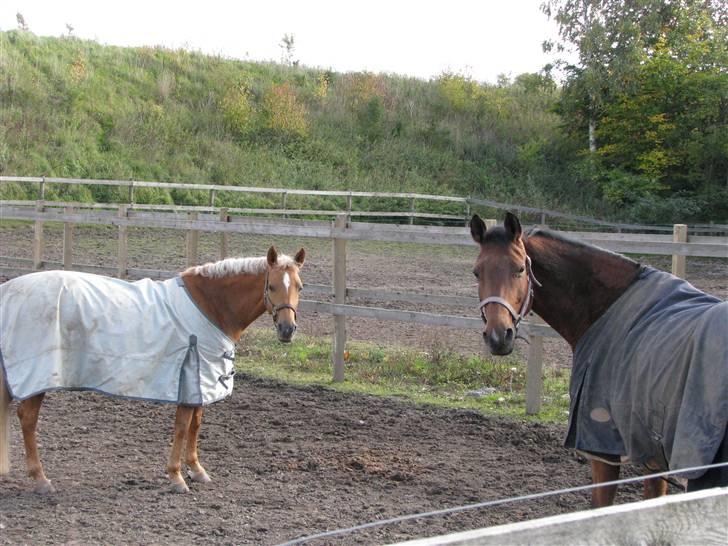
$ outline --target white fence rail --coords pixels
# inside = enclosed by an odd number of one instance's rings
[[[175,207],[174,211],[158,212],[131,209],[127,204],[116,205],[116,211],[103,208],[78,209],[78,203],[64,203],[63,207],[49,208],[46,201],[28,202],[0,201],[0,219],[34,222],[32,260],[0,256],[0,272],[11,276],[38,269],[65,268],[128,277],[168,278],[177,272],[128,268],[128,227],[145,227],[187,231],[186,257],[189,266],[198,262],[198,232],[220,232],[220,258],[226,257],[228,248],[227,235],[231,233],[307,237],[329,239],[334,242],[333,286],[312,286],[312,292],[332,297],[334,302],[304,301],[302,307],[335,316],[333,364],[335,382],[344,379],[344,350],[346,342],[346,317],[363,317],[478,330],[482,325],[476,313],[477,299],[348,288],[346,278],[347,241],[374,241],[469,246],[473,245],[468,229],[464,228],[364,223],[351,221],[347,213],[340,214],[334,222],[231,216],[228,209],[210,207],[210,212],[201,212],[193,207]],[[685,277],[685,256],[728,257],[728,237],[688,237],[683,225],[674,227],[674,243],[670,236],[580,232],[567,233],[573,238],[619,252],[673,255],[673,273]],[[118,227],[118,264],[115,269],[79,264],[73,261],[73,224],[113,225]],[[542,337],[557,335],[549,327],[532,320],[524,324],[524,331],[531,339],[528,361],[526,411],[535,414],[540,410],[542,386]],[[364,297],[382,300],[396,300],[414,303],[424,302],[467,307],[470,316],[456,316],[349,305],[346,301],[352,297]],[[44,222],[64,223],[63,262],[44,261]]]
[[[728,488],[717,488],[696,492],[666,496],[644,501],[573,513],[429,538],[402,542],[396,546],[506,546],[525,545],[538,546],[590,544],[606,545],[649,544],[691,544],[704,546],[717,545],[723,546],[728,543]]]

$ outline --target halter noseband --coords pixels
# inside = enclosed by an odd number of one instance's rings
[[[270,305],[273,320],[274,324],[278,323],[277,317],[280,310],[285,309],[291,309],[294,315],[294,320],[297,320],[297,312],[295,307],[290,304],[285,303],[274,305],[269,296],[269,270],[266,270],[265,279],[264,295],[263,296],[264,300],[264,304],[267,309]]]
[[[514,325],[514,329],[517,329],[520,322],[530,311],[533,300],[533,285],[541,287],[542,285],[535,277],[532,270],[531,259],[527,254],[525,261],[528,281],[527,294],[521,306],[519,313],[516,312],[511,304],[503,298],[496,296],[491,296],[482,300],[479,305],[479,310],[484,322],[487,322],[484,309],[487,304],[492,303],[498,304],[506,308],[511,315]]]

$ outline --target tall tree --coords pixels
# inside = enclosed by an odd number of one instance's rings
[[[559,24],[560,43],[544,43],[544,49],[577,56],[577,65],[564,60],[556,62],[565,69],[567,76],[561,108],[578,121],[580,127],[587,126],[589,147],[592,152],[597,150],[596,131],[602,109],[616,90],[620,91],[633,80],[633,74],[641,61],[643,52],[657,41],[661,30],[672,16],[672,5],[659,0],[546,0],[541,7],[543,12]]]
[[[728,166],[728,58],[726,34],[728,11],[726,4],[713,0],[673,0],[669,3],[655,0],[548,0],[541,8],[559,23],[560,43],[545,45],[563,52],[573,50],[579,60],[571,65],[561,61],[567,75],[559,107],[565,126],[583,141],[583,132],[588,129],[591,164],[597,169],[591,171],[592,180],[597,183],[608,200],[621,205],[660,195],[692,201],[695,210],[708,208],[698,204],[724,201]],[[713,206],[716,215],[724,214]]]

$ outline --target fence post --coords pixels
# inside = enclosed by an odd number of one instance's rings
[[[117,276],[122,279],[127,278],[128,271],[128,226],[124,223],[119,223],[118,230],[118,267]],[[125,220],[127,218],[129,205],[124,204],[120,204],[117,213],[118,218]]]
[[[186,239],[187,268],[197,265],[198,255],[199,231],[194,229],[187,230]],[[198,212],[191,212],[187,214],[190,221],[196,221],[198,217]]]
[[[63,240],[63,268],[66,270],[72,270],[73,243],[73,232],[74,224],[68,221],[64,221]],[[64,209],[65,214],[73,214],[74,210],[71,206]]]
[[[211,189],[210,191],[209,202],[209,206],[211,207],[215,207],[216,194],[216,190],[215,189]]]
[[[414,221],[415,205],[415,198],[411,198],[410,201],[410,208],[409,225],[413,225]]]
[[[134,181],[132,180],[129,185],[128,190],[128,199],[130,204],[134,204],[134,198],[135,200],[134,193]]]
[[[497,220],[495,219],[485,219],[484,221],[486,228],[486,230],[491,229],[497,225]]]
[[[282,194],[282,199],[281,206],[284,211],[287,209],[287,198],[288,192],[284,191]],[[288,214],[284,214],[282,218],[288,218]]]
[[[526,385],[526,414],[531,415],[538,414],[541,409],[541,404],[543,385],[543,337],[539,335],[529,334],[529,346],[527,366]],[[531,314],[529,322],[533,324],[541,321],[537,319],[535,314]]]
[[[34,224],[33,253],[33,266],[34,270],[39,270],[43,265],[43,255],[44,239],[43,220],[36,220]],[[36,203],[35,212],[43,212],[44,208],[42,199]]]
[[[222,230],[220,238],[220,259],[224,259],[228,256],[229,240],[229,232]],[[220,213],[219,220],[225,223],[229,222],[228,209],[225,207],[220,209]]]
[[[683,279],[686,279],[686,257],[682,255],[672,255],[672,274]],[[688,226],[684,224],[675,224],[673,227],[673,242],[688,242]]]
[[[333,241],[334,269],[333,273],[334,279],[334,303],[343,305],[346,301],[346,240],[335,237]],[[344,356],[346,341],[346,316],[334,315],[334,334],[333,359],[333,382],[343,382],[345,377],[344,370],[345,361]],[[338,214],[333,225],[337,229],[345,229],[347,226],[347,214]]]

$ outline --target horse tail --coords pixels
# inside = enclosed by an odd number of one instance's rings
[[[9,410],[10,404],[10,394],[5,384],[4,371],[0,365],[0,475],[9,473],[10,467],[9,453],[10,433]]]

